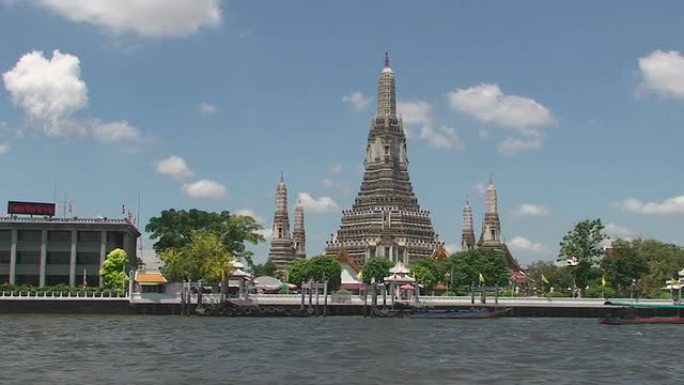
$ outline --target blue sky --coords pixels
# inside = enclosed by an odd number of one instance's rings
[[[681,177],[684,106],[683,4],[674,1],[657,3],[616,1],[591,2],[375,1],[234,2],[214,0],[32,0],[0,0],[0,71],[3,75],[0,102],[0,195],[1,199],[51,201],[70,200],[73,215],[120,217],[122,204],[137,212],[137,196],[141,194],[141,223],[169,207],[254,213],[270,229],[276,185],[282,171],[289,186],[289,203],[292,210],[300,193],[304,195],[308,253],[319,253],[339,222],[341,209],[349,209],[362,179],[362,162],[383,54],[389,50],[396,78],[399,107],[406,123],[411,179],[421,206],[431,211],[435,229],[449,246],[460,243],[462,205],[468,195],[479,228],[484,204],[481,189],[493,172],[498,191],[503,235],[520,262],[556,258],[559,240],[580,219],[601,217],[614,237],[648,237],[683,244],[684,182]],[[265,261],[269,244],[254,247],[257,261]],[[144,238],[146,258],[151,244]]]

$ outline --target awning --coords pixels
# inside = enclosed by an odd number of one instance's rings
[[[169,281],[159,272],[146,272],[144,273],[136,272],[135,278],[135,282],[141,285],[150,285],[148,286],[165,284]]]

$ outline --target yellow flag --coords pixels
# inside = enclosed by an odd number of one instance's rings
[[[485,281],[485,279],[482,273],[479,273],[479,279],[480,283],[484,283]]]
[[[541,281],[544,283],[548,284],[550,283],[543,273],[541,275]]]
[[[607,283],[607,281],[605,277],[605,276],[606,275],[602,276],[601,285],[602,287],[606,287]]]

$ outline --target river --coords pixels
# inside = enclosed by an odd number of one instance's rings
[[[359,317],[300,318],[211,318],[172,316],[135,316],[1,315],[0,384],[203,384],[275,384],[294,385],[317,384],[579,384],[678,384],[683,378],[684,325],[602,326],[595,319],[513,318],[473,320],[364,319]]]

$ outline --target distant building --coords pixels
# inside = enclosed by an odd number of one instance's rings
[[[136,244],[141,234],[133,224],[125,219],[27,217],[11,216],[0,219],[0,282],[19,285],[24,284],[39,286],[47,286],[59,284],[97,286],[102,285],[99,270],[108,252],[116,248],[124,249],[133,265],[137,264]]]
[[[372,119],[366,147],[365,170],[360,189],[351,209],[343,211],[339,228],[327,244],[325,254],[335,258],[343,251],[359,266],[363,266],[368,259],[375,256],[383,256],[394,262],[400,261],[406,264],[413,259],[430,257],[440,244],[434,231],[429,211],[421,210],[411,185],[408,170],[407,144],[401,117],[397,113],[394,74],[386,54],[384,67],[379,76],[376,114]]]
[[[276,193],[276,208],[273,221],[271,244],[268,257],[269,260],[274,263],[279,273],[284,273],[295,259],[306,259],[305,240],[304,217],[303,206],[299,202],[295,210],[295,226],[292,234],[290,231],[290,225],[287,204],[287,186],[282,176],[277,188]]]
[[[479,242],[475,243],[474,227],[473,222],[473,212],[467,200],[463,210],[463,223],[461,247],[463,251],[468,251],[476,249],[492,249],[497,250],[503,253],[506,259],[511,276],[518,281],[524,276],[522,270],[517,261],[512,255],[509,249],[502,239],[501,234],[501,227],[498,209],[498,200],[496,187],[491,176],[485,192],[485,210]]]

